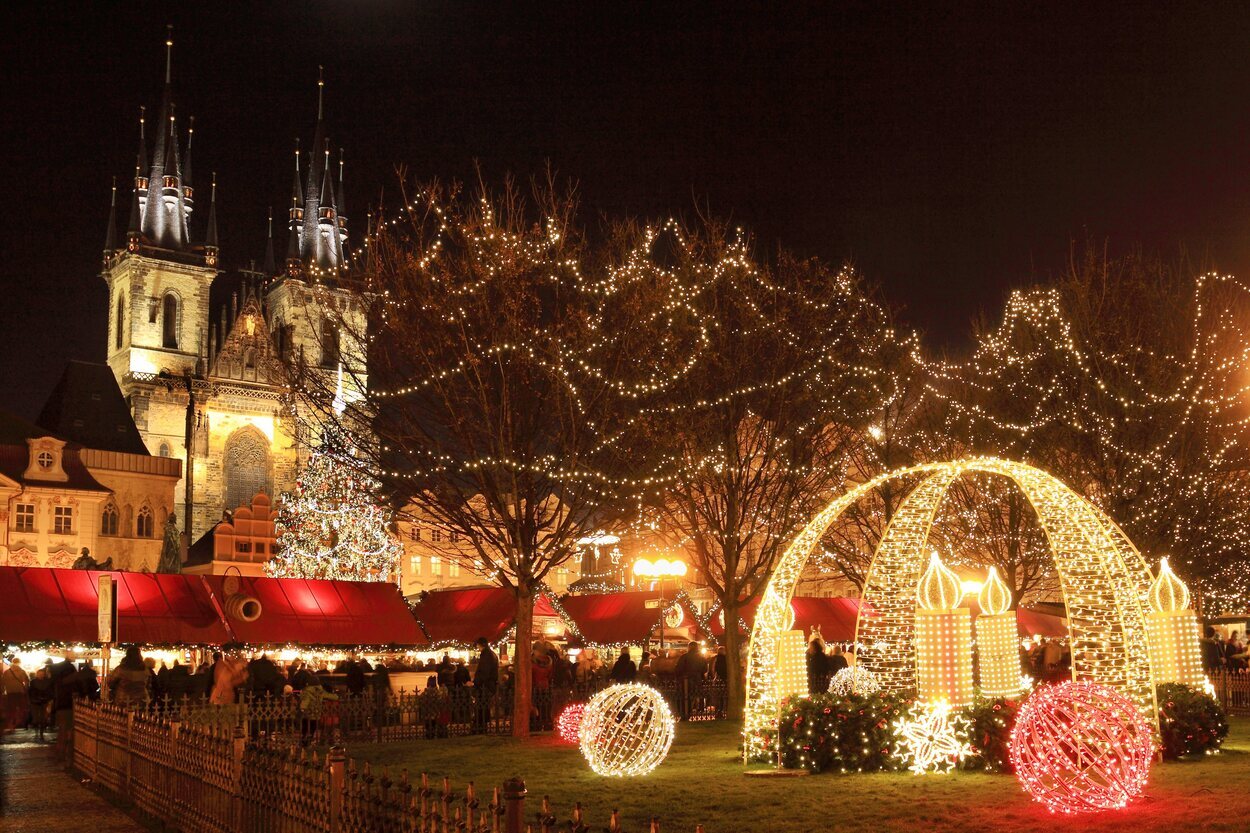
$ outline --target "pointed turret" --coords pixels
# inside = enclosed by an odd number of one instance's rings
[[[293,276],[298,276],[300,272],[301,256],[301,249],[300,244],[302,236],[303,213],[300,179],[300,141],[296,138],[294,178],[289,215],[289,228],[290,232],[286,260],[287,273]]]
[[[142,235],[151,244],[165,249],[183,250],[188,242],[188,221],[191,206],[187,202],[188,191],[184,191],[179,154],[175,109],[172,94],[172,25],[167,33],[165,83],[158,123],[159,133],[155,141],[151,168],[141,226]]]
[[[107,263],[108,258],[118,249],[116,216],[117,186],[115,176],[112,181],[110,209],[106,232],[106,238],[104,248],[104,259]]]
[[[218,252],[218,239],[216,205],[216,172],[212,174],[209,210],[205,243],[206,262],[210,265],[216,265]]]
[[[271,205],[268,212],[267,238],[265,254],[262,268],[267,279],[274,277],[276,274],[275,256],[273,234],[273,210]]]
[[[142,217],[147,191],[147,180],[144,174],[147,164],[147,160],[145,136],[145,107],[141,107],[139,123],[139,147],[136,159],[130,215],[127,230],[127,246],[129,250],[137,250],[142,226]]]

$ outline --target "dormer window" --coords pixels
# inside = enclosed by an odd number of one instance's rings
[[[50,451],[40,451],[36,456],[37,463],[40,469],[46,472],[51,470],[54,464],[55,459]]]
[[[65,442],[52,436],[27,438],[29,454],[27,466],[23,478],[35,480],[64,482],[68,479],[63,463]]]

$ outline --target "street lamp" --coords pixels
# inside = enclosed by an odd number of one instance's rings
[[[633,569],[636,576],[655,580],[659,583],[660,596],[659,600],[647,600],[647,607],[655,606],[660,608],[662,612],[660,619],[660,651],[664,651],[665,623],[667,609],[664,590],[664,581],[669,578],[675,578],[679,579],[685,576],[688,568],[685,562],[677,559],[670,560],[661,558],[655,561],[640,557],[635,563]]]

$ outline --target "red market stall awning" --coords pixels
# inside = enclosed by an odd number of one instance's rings
[[[1063,638],[1068,636],[1069,632],[1067,619],[1055,612],[1042,608],[1033,608],[1023,607],[1017,609],[1017,623],[1018,631],[1021,636],[1038,636],[1048,638]]]
[[[859,599],[840,597],[793,597],[791,601],[791,607],[795,614],[794,629],[802,631],[806,637],[811,635],[813,628],[817,628],[825,642],[844,643],[854,642],[859,606]]]
[[[234,642],[253,644],[289,644],[331,646],[412,646],[425,644],[426,640],[397,587],[389,582],[355,582],[326,580],[205,575],[203,579],[223,613],[224,620]],[[237,594],[253,597],[261,603],[261,614],[252,622],[230,614],[230,595],[226,585]]]
[[[498,642],[515,624],[516,599],[511,590],[501,587],[478,587],[432,591],[426,593],[414,608],[414,612],[430,642],[438,644],[453,644],[470,645],[483,636],[492,643]],[[534,617],[556,617],[558,614],[545,595],[540,594],[535,601]]]
[[[659,625],[663,611],[658,607],[647,607],[647,602],[658,598],[655,591],[625,591],[616,593],[569,596],[561,599],[561,605],[587,642],[599,644],[641,644],[648,639]],[[686,627],[696,623],[685,605],[679,605],[683,615],[682,623],[675,627]],[[671,608],[673,603],[671,599],[664,607]]]
[[[228,641],[228,633],[200,576],[193,576],[0,566],[0,642],[97,643],[98,580],[101,575],[113,575],[117,582],[118,627],[115,642],[147,644],[221,644]]]

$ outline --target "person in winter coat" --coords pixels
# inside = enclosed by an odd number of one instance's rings
[[[637,675],[637,668],[631,657],[628,648],[622,648],[619,656],[612,668],[609,677],[615,683],[626,683],[633,682]]]
[[[28,691],[30,683],[29,676],[22,667],[20,658],[13,657],[8,668],[0,675],[0,690],[3,694],[3,734],[11,733],[26,723],[28,711]]]
[[[120,706],[143,706],[149,701],[149,680],[151,673],[144,661],[137,646],[133,645],[127,647],[123,660],[108,674],[107,685],[111,700]]]
[[[210,703],[220,705],[235,704],[237,695],[237,689],[247,680],[247,667],[243,660],[237,657],[227,656],[215,664],[214,669],[212,688],[209,699]]]
[[[28,695],[32,724],[37,731],[39,741],[43,741],[46,729],[50,721],[50,711],[54,694],[54,685],[50,672],[47,668],[39,668],[30,683]]]

